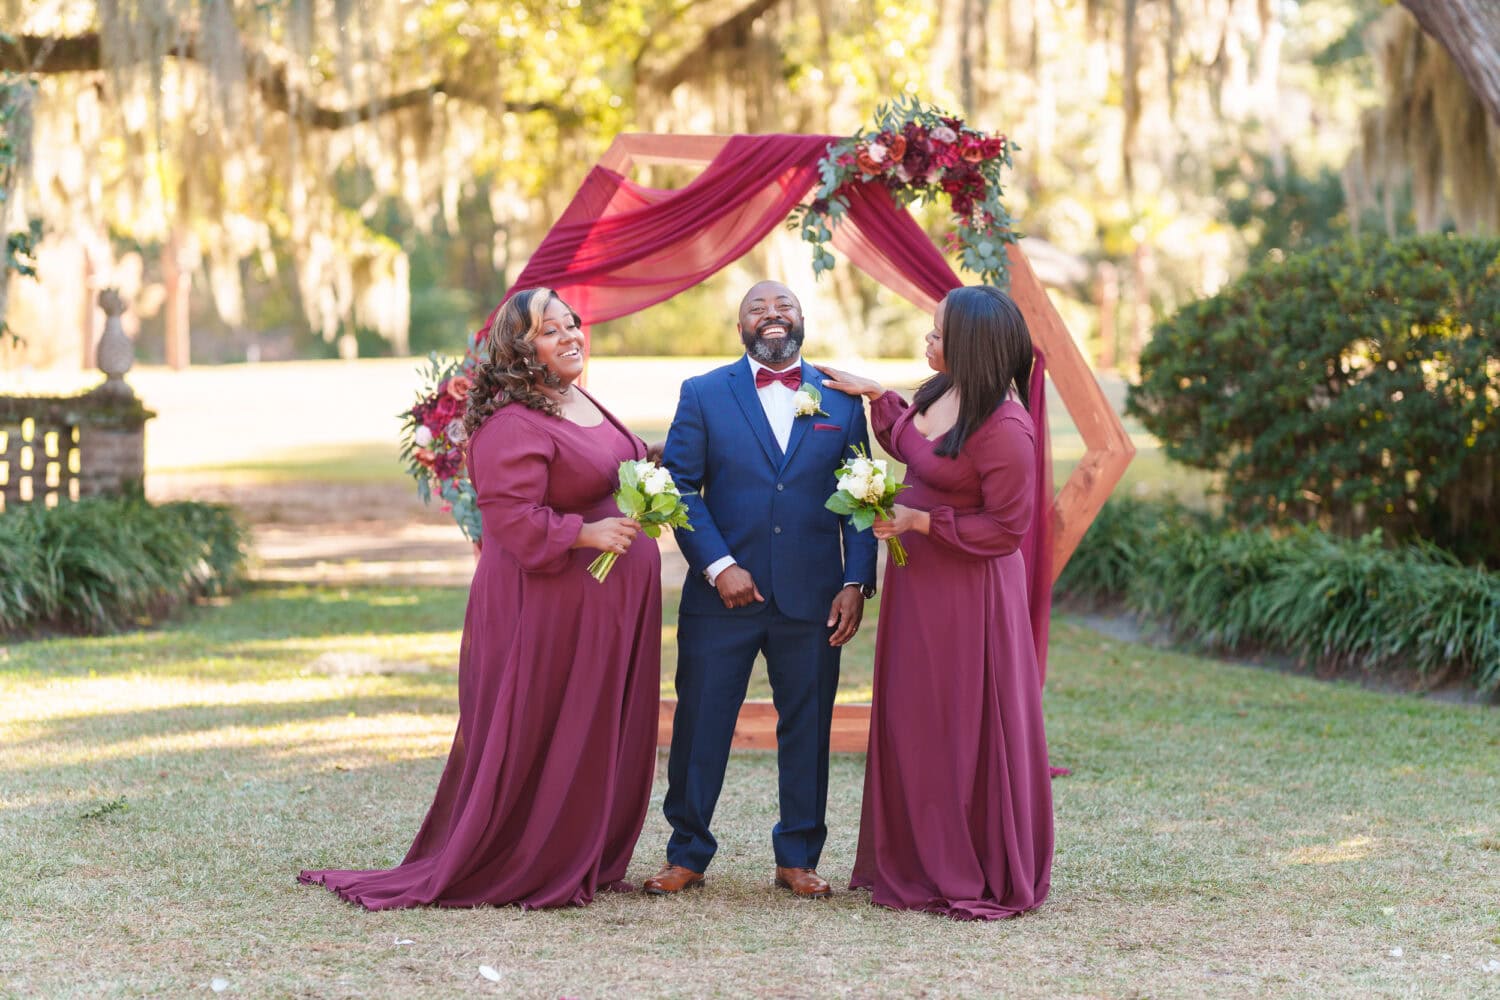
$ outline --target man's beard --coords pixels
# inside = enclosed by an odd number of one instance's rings
[[[750,357],[764,365],[775,367],[783,365],[798,355],[805,336],[804,324],[784,321],[768,321],[762,322],[755,332],[744,338],[746,349]],[[770,340],[764,338],[759,334],[760,329],[775,325],[784,326],[787,332],[783,338]]]

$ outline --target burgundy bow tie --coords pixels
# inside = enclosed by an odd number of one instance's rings
[[[802,381],[800,366],[794,366],[780,372],[773,371],[767,368],[757,368],[755,376],[755,382],[757,390],[777,382],[794,391],[798,390]]]

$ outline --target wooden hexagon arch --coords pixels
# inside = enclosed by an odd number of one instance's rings
[[[1010,293],[1026,319],[1033,341],[1046,357],[1049,372],[1063,402],[1086,444],[1085,453],[1053,500],[1053,580],[1059,574],[1133,458],[1135,449],[1121,422],[1109,404],[1091,370],[1019,245],[1011,243],[1008,247],[1011,283]],[[629,133],[619,135],[598,162],[602,166],[624,176],[636,165],[707,166],[731,138],[724,135],[688,135]],[[918,300],[897,290],[921,309],[932,310],[936,302]]]

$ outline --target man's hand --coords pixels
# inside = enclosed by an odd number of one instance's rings
[[[740,565],[730,565],[719,573],[715,581],[715,585],[726,608],[731,609],[746,606],[755,601],[764,602],[764,597],[759,591],[750,573]]]
[[[860,587],[854,584],[850,584],[841,589],[831,605],[827,626],[835,629],[829,640],[830,645],[836,647],[844,645],[854,637],[862,621],[864,598]]]
[[[665,445],[665,441],[647,443],[647,453],[646,460],[659,465],[662,463]]]

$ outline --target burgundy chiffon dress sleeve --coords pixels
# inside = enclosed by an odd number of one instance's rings
[[[530,908],[583,904],[623,879],[646,814],[655,763],[660,664],[660,555],[655,540],[640,534],[601,585],[586,572],[597,551],[572,548],[584,523],[620,515],[612,500],[620,461],[645,458],[645,446],[606,412],[603,423],[588,427],[512,404],[493,414],[472,437],[468,461],[483,520],[483,542],[469,596],[458,666],[459,714],[457,733],[427,817],[401,864],[388,870],[314,870],[301,872],[300,881],[325,885],[343,898],[372,910],[431,904],[456,907],[515,904]]]
[[[870,735],[859,842],[851,886],[871,889],[873,902],[891,908],[925,910],[966,920],[1012,917],[1040,905],[1049,890],[1053,843],[1052,801],[1039,678],[1027,599],[1028,581],[1020,545],[1033,516],[1035,465],[1032,424],[1023,406],[1007,400],[967,439],[956,458],[943,458],[912,423],[913,412],[896,393],[885,393],[871,407],[871,428],[890,454],[908,465],[901,504],[930,512],[930,534],[902,534],[910,558],[906,567],[886,566],[876,644]]]

